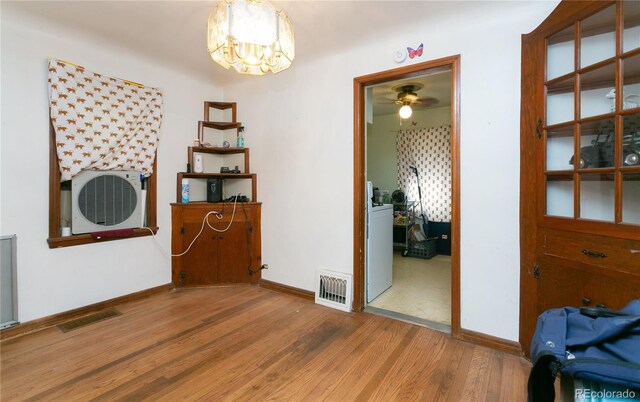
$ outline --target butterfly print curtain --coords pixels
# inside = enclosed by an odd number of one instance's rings
[[[69,180],[82,170],[136,170],[146,177],[151,175],[158,142],[162,116],[162,94],[158,89],[140,86],[124,80],[104,76],[60,60],[49,60],[49,91],[50,117],[55,131],[56,145],[62,181]]]
[[[451,222],[451,126],[443,126],[435,128],[411,130],[402,130],[397,133],[396,140],[398,179],[398,188],[404,191],[410,201],[419,201],[418,187],[415,173],[411,170],[410,166],[417,166],[422,194],[422,210],[429,221],[438,222]],[[416,213],[419,213],[419,207],[416,205]]]

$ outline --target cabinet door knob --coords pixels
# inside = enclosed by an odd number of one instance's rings
[[[584,255],[595,258],[606,258],[607,256],[606,254],[599,252],[593,252],[587,249],[583,249],[582,252]]]
[[[591,300],[590,302],[590,299],[585,297],[585,298],[582,299],[582,304],[586,306],[590,304]]]

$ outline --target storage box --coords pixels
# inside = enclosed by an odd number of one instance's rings
[[[422,241],[417,241],[409,240],[409,246],[407,250],[407,256],[412,257],[427,259],[429,259],[436,255],[436,250],[437,238],[429,238]]]

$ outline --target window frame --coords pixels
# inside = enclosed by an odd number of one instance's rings
[[[60,216],[61,216],[60,205],[61,187],[59,163],[56,148],[55,131],[50,118],[49,121],[49,136],[50,142],[49,165],[49,230],[47,242],[50,248],[66,247],[115,240],[120,240],[133,237],[139,237],[148,236],[153,233],[145,228],[134,228],[132,236],[119,238],[114,237],[99,239],[94,238],[91,234],[80,234],[68,236],[61,236]],[[156,148],[153,165],[153,174],[147,178],[147,188],[146,217],[147,227],[151,229],[155,235],[159,229],[157,226],[157,148]]]

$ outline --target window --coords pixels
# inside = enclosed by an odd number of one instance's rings
[[[50,248],[54,248],[72,246],[93,243],[108,240],[115,240],[120,238],[95,239],[91,234],[85,234],[62,236],[61,232],[62,228],[61,219],[63,215],[62,208],[66,206],[62,199],[63,191],[70,190],[70,181],[61,182],[61,178],[56,147],[55,131],[50,120],[50,145],[49,216],[49,236],[47,240]],[[157,195],[157,170],[156,168],[157,158],[154,158],[153,169],[154,173],[145,179],[146,190],[146,227],[150,228],[155,234],[158,230],[157,225],[156,205]],[[133,229],[133,237],[137,237],[151,235],[151,232],[145,228]]]

